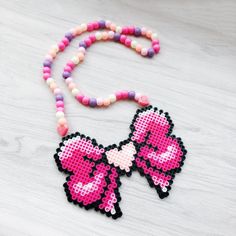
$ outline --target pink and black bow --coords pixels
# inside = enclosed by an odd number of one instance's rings
[[[138,110],[130,126],[131,132],[128,139],[121,142],[118,146],[114,144],[105,148],[101,145],[97,144],[96,140],[77,133],[64,137],[54,157],[58,166],[59,170],[69,174],[67,181],[64,185],[68,200],[86,209],[93,208],[115,219],[121,217],[122,213],[119,206],[120,196],[118,188],[121,184],[120,180],[120,176],[124,175],[131,176],[132,170],[138,170],[142,176],[146,177],[151,187],[155,188],[160,198],[167,197],[176,173],[180,172],[187,152],[184,147],[181,139],[171,135],[172,130],[174,126],[168,114],[150,106]]]

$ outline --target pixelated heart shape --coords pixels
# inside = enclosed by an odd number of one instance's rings
[[[134,159],[135,159],[134,155],[136,154],[136,149],[132,141],[131,141],[126,144],[122,145],[121,146],[120,148],[116,147],[115,148],[111,148],[105,153],[109,164],[113,164],[115,167],[119,167],[121,171],[130,172],[131,168],[133,164]]]

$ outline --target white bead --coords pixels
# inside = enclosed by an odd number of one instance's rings
[[[50,84],[55,82],[53,78],[49,77],[46,81],[46,82],[49,86]]]
[[[114,32],[113,31],[109,31],[108,33],[108,37],[109,39],[113,39],[114,35]]]
[[[157,34],[155,33],[154,32],[151,36],[151,38],[152,40],[157,39]]]
[[[99,32],[96,32],[95,34],[96,40],[101,40],[102,36],[103,35]]]
[[[56,118],[58,118],[59,119],[64,117],[64,112],[60,111],[56,112]]]
[[[122,27],[118,26],[116,28],[116,32],[119,33],[123,32],[122,31]]]
[[[87,31],[87,24],[83,23],[82,22],[81,27],[82,31]]]
[[[111,103],[114,103],[116,100],[116,96],[114,94],[110,94],[112,95],[109,95],[109,99]]]
[[[59,48],[58,45],[52,45],[51,49],[56,52],[59,52]]]
[[[72,90],[73,97],[74,96],[76,96],[79,92],[79,90],[75,88]]]
[[[73,57],[71,60],[73,63],[77,65],[79,62],[79,58],[77,57]]]
[[[134,50],[135,49],[137,45],[137,41],[133,40],[132,39],[131,46]]]

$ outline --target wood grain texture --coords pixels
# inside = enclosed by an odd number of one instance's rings
[[[0,165],[1,169],[0,188],[0,236],[51,235],[61,236],[70,235],[96,236],[121,235],[137,236],[146,235],[160,236],[172,235],[179,236],[188,235],[236,235],[236,88],[236,2],[232,0],[193,0],[163,1],[147,0],[111,1],[99,0],[95,1],[57,0],[0,0],[0,91],[1,95],[0,116]],[[67,30],[80,23],[100,18],[109,19],[120,25],[136,24],[156,30],[160,36],[161,46],[161,53],[151,60],[144,59],[120,45],[112,43],[97,44],[90,49],[85,62],[73,73],[81,89],[91,95],[105,95],[112,91],[127,88],[149,94],[152,104],[169,112],[175,125],[174,133],[183,138],[188,154],[182,173],[177,175],[169,197],[161,201],[154,190],[149,187],[145,179],[135,172],[131,178],[122,178],[122,185],[120,189],[122,197],[121,206],[124,214],[122,218],[115,221],[93,211],[86,211],[67,202],[62,186],[66,177],[56,169],[53,156],[60,140],[55,130],[55,117],[54,100],[47,87],[41,79],[41,65],[45,54],[53,43],[58,42]],[[96,139],[103,144],[117,143],[128,136],[130,122],[137,108],[135,104],[122,102],[106,110],[87,109],[77,104],[71,97],[60,77],[64,63],[75,53],[79,37],[72,45],[56,62],[54,69],[54,77],[65,92],[67,113],[72,132],[79,131]]]

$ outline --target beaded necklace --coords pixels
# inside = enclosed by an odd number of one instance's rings
[[[53,93],[56,101],[56,118],[58,119],[57,130],[59,135],[63,137],[58,149],[54,157],[59,170],[68,174],[67,180],[64,186],[67,197],[69,201],[87,209],[92,208],[116,219],[122,215],[119,205],[120,198],[119,187],[121,185],[120,176],[124,175],[131,176],[132,170],[138,170],[141,175],[145,176],[151,187],[155,188],[160,198],[163,198],[167,196],[176,173],[180,171],[182,166],[187,152],[180,138],[176,138],[172,133],[173,125],[168,113],[159,110],[155,107],[150,106],[147,96],[131,91],[124,90],[115,92],[104,99],[100,98],[92,98],[85,95],[77,88],[71,76],[74,68],[79,64],[83,62],[87,49],[94,43],[98,41],[114,41],[132,49],[142,56],[151,58],[160,51],[159,41],[156,33],[146,29],[132,26],[128,27],[123,27],[117,26],[109,21],[101,20],[86,24],[82,24],[70,30],[58,44],[52,46],[43,63],[43,78],[46,82]],[[64,68],[62,75],[68,87],[75,99],[83,105],[93,108],[107,107],[116,102],[122,100],[131,100],[136,102],[142,108],[137,110],[130,127],[131,132],[126,140],[121,141],[118,146],[115,144],[104,147],[93,139],[78,132],[68,135],[68,124],[65,117],[64,98],[62,92],[51,75],[51,70],[53,62],[59,52],[63,52],[74,38],[86,32],[91,32],[95,30],[98,31],[94,34],[92,33],[79,43],[78,52],[73,58],[69,60]],[[145,37],[151,41],[151,47],[147,49],[128,37],[128,35],[138,37]]]

